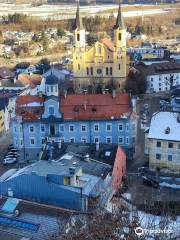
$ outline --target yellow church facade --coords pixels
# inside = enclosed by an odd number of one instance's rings
[[[81,15],[80,17],[79,2],[78,4],[75,23],[74,28],[74,37],[73,60],[73,64],[74,80],[75,90],[86,90],[90,86],[94,87],[100,84],[104,89],[108,86],[118,91],[122,90],[125,83],[127,74],[126,51],[126,31],[123,20],[121,10],[121,5],[119,8],[116,24],[114,27],[114,37],[113,42],[110,38],[105,38],[95,43],[91,46],[87,46],[85,37],[86,33],[83,25]]]

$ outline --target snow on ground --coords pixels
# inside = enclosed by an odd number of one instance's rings
[[[18,6],[19,5],[11,4],[1,4],[0,9],[0,16],[2,16],[15,13],[15,12],[22,13],[27,14],[25,15],[31,16],[40,17],[44,19],[50,18],[55,19],[70,19],[74,18],[76,10],[76,5],[67,4],[63,5],[48,5],[46,4],[39,6],[34,7],[29,4],[22,4]],[[101,14],[105,17],[109,17],[110,14],[104,14],[101,12],[105,11],[110,10],[117,9],[118,5],[98,5],[98,4],[94,6],[81,6],[81,11],[83,16],[94,16],[97,14]],[[137,16],[148,15],[166,13],[167,9],[162,9],[159,5],[159,9],[141,10],[125,12],[123,13],[124,17],[132,17]],[[117,15],[116,13],[115,16]]]

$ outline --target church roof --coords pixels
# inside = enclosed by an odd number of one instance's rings
[[[114,46],[113,42],[109,39],[108,38],[104,38],[100,41],[105,45],[106,45],[107,48],[111,51],[113,51],[114,47]]]
[[[115,26],[114,25],[114,29],[119,29],[117,28],[124,29],[125,28],[124,21],[123,19],[121,5],[119,0],[119,5],[118,14]]]
[[[80,7],[79,0],[77,2],[77,7],[76,18],[73,26],[73,30],[77,29],[81,29],[79,30],[84,29],[82,18],[80,12]]]

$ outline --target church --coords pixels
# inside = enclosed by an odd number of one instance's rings
[[[110,88],[116,89],[116,91],[122,91],[123,87],[125,83],[127,74],[126,51],[126,31],[122,15],[121,5],[119,5],[118,15],[116,21],[116,23],[113,29],[114,35],[114,39],[112,40],[108,38],[101,39],[100,41],[95,42],[92,46],[88,46],[86,42],[86,31],[82,19],[80,11],[79,0],[77,4],[77,9],[75,22],[73,27],[74,35],[73,60],[74,83],[74,87],[76,92],[86,90],[90,87],[96,87],[99,83],[104,89],[108,85],[113,86]]]

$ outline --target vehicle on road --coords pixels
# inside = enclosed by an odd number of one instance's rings
[[[16,163],[17,159],[15,158],[4,158],[3,160],[3,164],[9,164]]]
[[[159,183],[156,181],[145,176],[142,176],[142,178],[143,184],[151,187],[158,188],[159,187]]]

